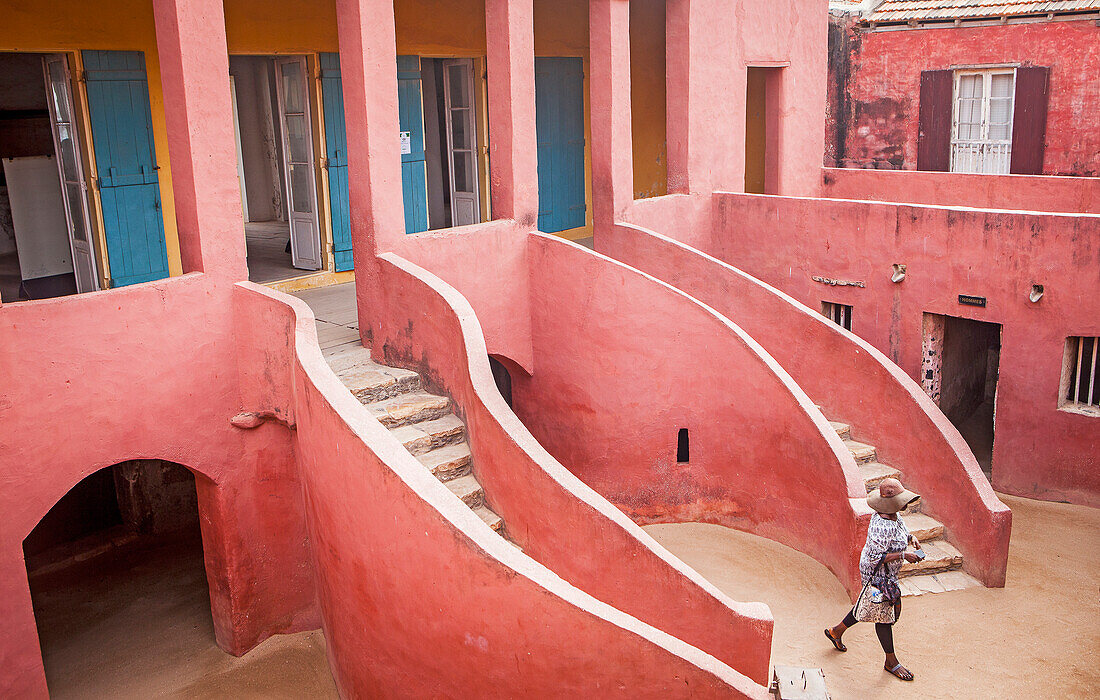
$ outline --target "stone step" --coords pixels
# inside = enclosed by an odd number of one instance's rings
[[[843,441],[849,452],[851,452],[857,463],[862,464],[866,464],[876,461],[876,451],[874,446],[848,439]]]
[[[922,543],[922,547],[925,543],[940,539],[942,537],[944,529],[943,524],[927,515],[917,512],[911,513],[903,513],[902,519],[910,533]]]
[[[504,524],[502,518],[492,511],[485,505],[472,509],[478,516],[496,532],[500,532]]]
[[[925,560],[916,563],[904,562],[898,576],[903,577],[953,570],[961,568],[963,558],[960,552],[949,543],[943,540],[922,543],[923,549],[927,556]]]
[[[446,482],[470,472],[471,455],[468,443],[464,441],[456,444],[444,446],[416,457],[426,467],[440,480]]]
[[[445,485],[469,507],[475,509],[484,504],[484,492],[480,484],[472,474],[468,473],[462,476],[446,481]]]
[[[458,443],[465,439],[466,432],[464,424],[455,414],[451,413],[440,418],[419,423],[396,427],[391,431],[409,452],[415,456],[424,454],[430,451],[444,446]]]
[[[421,385],[420,377],[417,373],[402,369],[382,366],[368,360],[353,365],[337,373],[338,377],[360,402],[365,403],[377,402],[404,394],[420,391]]]
[[[981,582],[961,570],[952,570],[933,574],[913,575],[898,581],[903,597],[917,596],[929,593],[940,593],[969,588],[982,586]]]
[[[875,489],[886,478],[900,478],[900,471],[891,466],[876,462],[868,462],[870,463],[860,464],[858,468],[867,488],[868,493]]]
[[[835,430],[842,440],[847,440],[851,438],[850,429],[850,425],[835,421],[829,421],[829,425]]]
[[[366,408],[387,428],[393,428],[405,425],[419,423],[440,418],[451,412],[451,402],[449,398],[418,391],[375,402],[365,404]]]

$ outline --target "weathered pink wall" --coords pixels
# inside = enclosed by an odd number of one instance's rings
[[[290,431],[275,422],[248,432],[230,426],[229,419],[244,408],[238,382],[238,355],[226,289],[212,285],[206,276],[192,275],[122,289],[0,307],[0,376],[14,379],[0,382],[0,506],[7,523],[0,533],[0,615],[7,623],[0,650],[5,671],[0,678],[0,694],[12,697],[45,696],[45,685],[21,546],[22,540],[57,501],[87,474],[128,459],[157,458],[181,463],[196,473],[207,573],[218,645],[239,655],[272,634],[315,628],[318,620]]]
[[[758,196],[716,193],[712,253],[817,309],[822,300],[853,305],[852,329],[916,378],[921,366],[922,314],[928,312],[1003,324],[993,460],[993,486],[1000,491],[1037,498],[1100,505],[1100,469],[1097,462],[1098,419],[1057,409],[1063,349],[1066,336],[1100,336],[1100,217],[977,210],[867,202]],[[811,275],[865,282],[866,288],[830,286],[811,281]],[[959,305],[958,294],[985,296],[989,304],[984,308]],[[907,277],[900,285],[890,282],[893,263],[907,264]],[[1036,304],[1027,299],[1033,283],[1045,284],[1045,296]]]
[[[1043,173],[1050,175],[1100,176],[1100,127],[1095,116],[1100,110],[1100,30],[1092,20],[1082,20],[962,27],[951,27],[857,32],[851,40],[850,76],[839,76],[847,102],[840,103],[834,98],[831,112],[844,122],[847,138],[835,146],[835,158],[841,166],[916,169],[920,71],[979,65],[1014,65],[1047,66],[1051,68]],[[832,128],[829,135],[836,142],[836,128]]]
[[[925,511],[946,522],[952,541],[965,554],[967,570],[990,586],[1003,586],[1007,564],[1011,514],[997,498],[963,439],[913,380],[871,345],[781,292],[734,267],[670,239],[636,227],[621,226],[600,241],[599,250],[675,286],[732,319],[780,362],[830,419],[849,423],[861,441],[876,445],[880,460],[904,471],[906,485],[926,496]],[[854,476],[859,483],[853,496],[865,494],[861,478]]]
[[[447,230],[440,233],[409,235],[392,247],[395,252],[431,272],[452,286],[460,290],[478,312],[485,343],[490,353],[506,356],[530,371],[532,367],[530,317],[527,307],[528,292],[527,251],[524,240],[530,228],[505,220]],[[370,304],[377,303],[384,292],[380,292]]]
[[[303,485],[330,664],[342,695],[353,697],[405,695],[479,695],[509,697],[539,693],[657,697],[767,697],[766,690],[716,659],[595,599],[570,585],[499,537],[427,471],[346,390],[320,356],[312,315],[304,303],[244,282],[233,299],[244,315],[267,319],[266,351],[272,378],[292,380],[298,461]],[[461,336],[448,339],[460,347]],[[403,277],[386,275],[395,284]]]
[[[507,407],[493,381],[480,328],[470,304],[458,292],[430,273],[392,254],[385,254],[381,270],[386,294],[372,318],[384,319],[375,328],[376,348],[385,362],[415,369],[431,386],[451,396],[465,421],[476,474],[494,511],[503,517],[509,534],[525,552],[585,592],[712,655],[761,684],[768,681],[771,629],[771,617],[764,605],[735,603],[657,544],[634,523],[554,460]],[[473,238],[452,242],[450,247],[470,247]],[[513,239],[521,247],[526,238]]]
[[[845,464],[854,472],[851,456],[822,417],[809,415],[814,405],[773,360],[739,330],[692,299],[644,275],[580,247],[548,236],[534,235],[529,244],[531,311],[535,369],[531,376],[512,377],[516,412],[543,446],[567,468],[638,521],[712,521],[772,538],[812,555],[835,572],[849,589],[857,584],[856,561],[858,518],[848,500],[859,493],[858,477],[846,477]],[[691,463],[676,464],[677,430],[683,426],[690,430]]]
[[[818,168],[823,159],[827,60],[827,11],[819,0],[775,0],[765,3],[754,0],[670,0],[666,12],[667,41],[666,46],[668,121],[669,192],[708,193],[716,189],[742,191],[744,186],[747,66],[763,66],[781,68],[778,102],[780,128],[775,141],[775,157],[780,166],[775,183],[780,193],[794,195],[815,195],[820,187]]]
[[[1053,212],[1100,214],[1100,178],[1011,175],[990,175],[916,171],[871,170],[838,168],[823,168],[822,173],[822,196],[837,199],[850,199],[982,208]]]

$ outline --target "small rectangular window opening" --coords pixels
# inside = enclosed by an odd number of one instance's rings
[[[1063,364],[1060,408],[1072,410],[1100,416],[1100,337],[1070,337],[1066,339]]]
[[[851,330],[851,326],[852,306],[836,303],[826,302],[822,302],[822,314],[838,325],[848,330]]]
[[[677,451],[677,463],[689,463],[689,436],[687,428],[682,428],[678,430]]]

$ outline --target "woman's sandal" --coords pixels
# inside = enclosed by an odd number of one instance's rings
[[[899,663],[892,668],[884,667],[885,670],[903,681],[913,681],[914,679],[913,674]],[[907,674],[908,678],[906,675],[902,675],[902,673]]]
[[[826,628],[824,631],[825,636],[830,640],[837,651],[842,652],[846,652],[847,650],[846,646],[842,643],[840,639],[833,637],[829,628]]]

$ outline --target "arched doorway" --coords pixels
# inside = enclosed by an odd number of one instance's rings
[[[57,502],[22,543],[48,687],[52,697],[153,696],[162,694],[166,674],[178,673],[178,663],[201,649],[216,649],[200,529],[196,476],[182,465],[160,460],[133,460],[102,469],[86,477]]]

